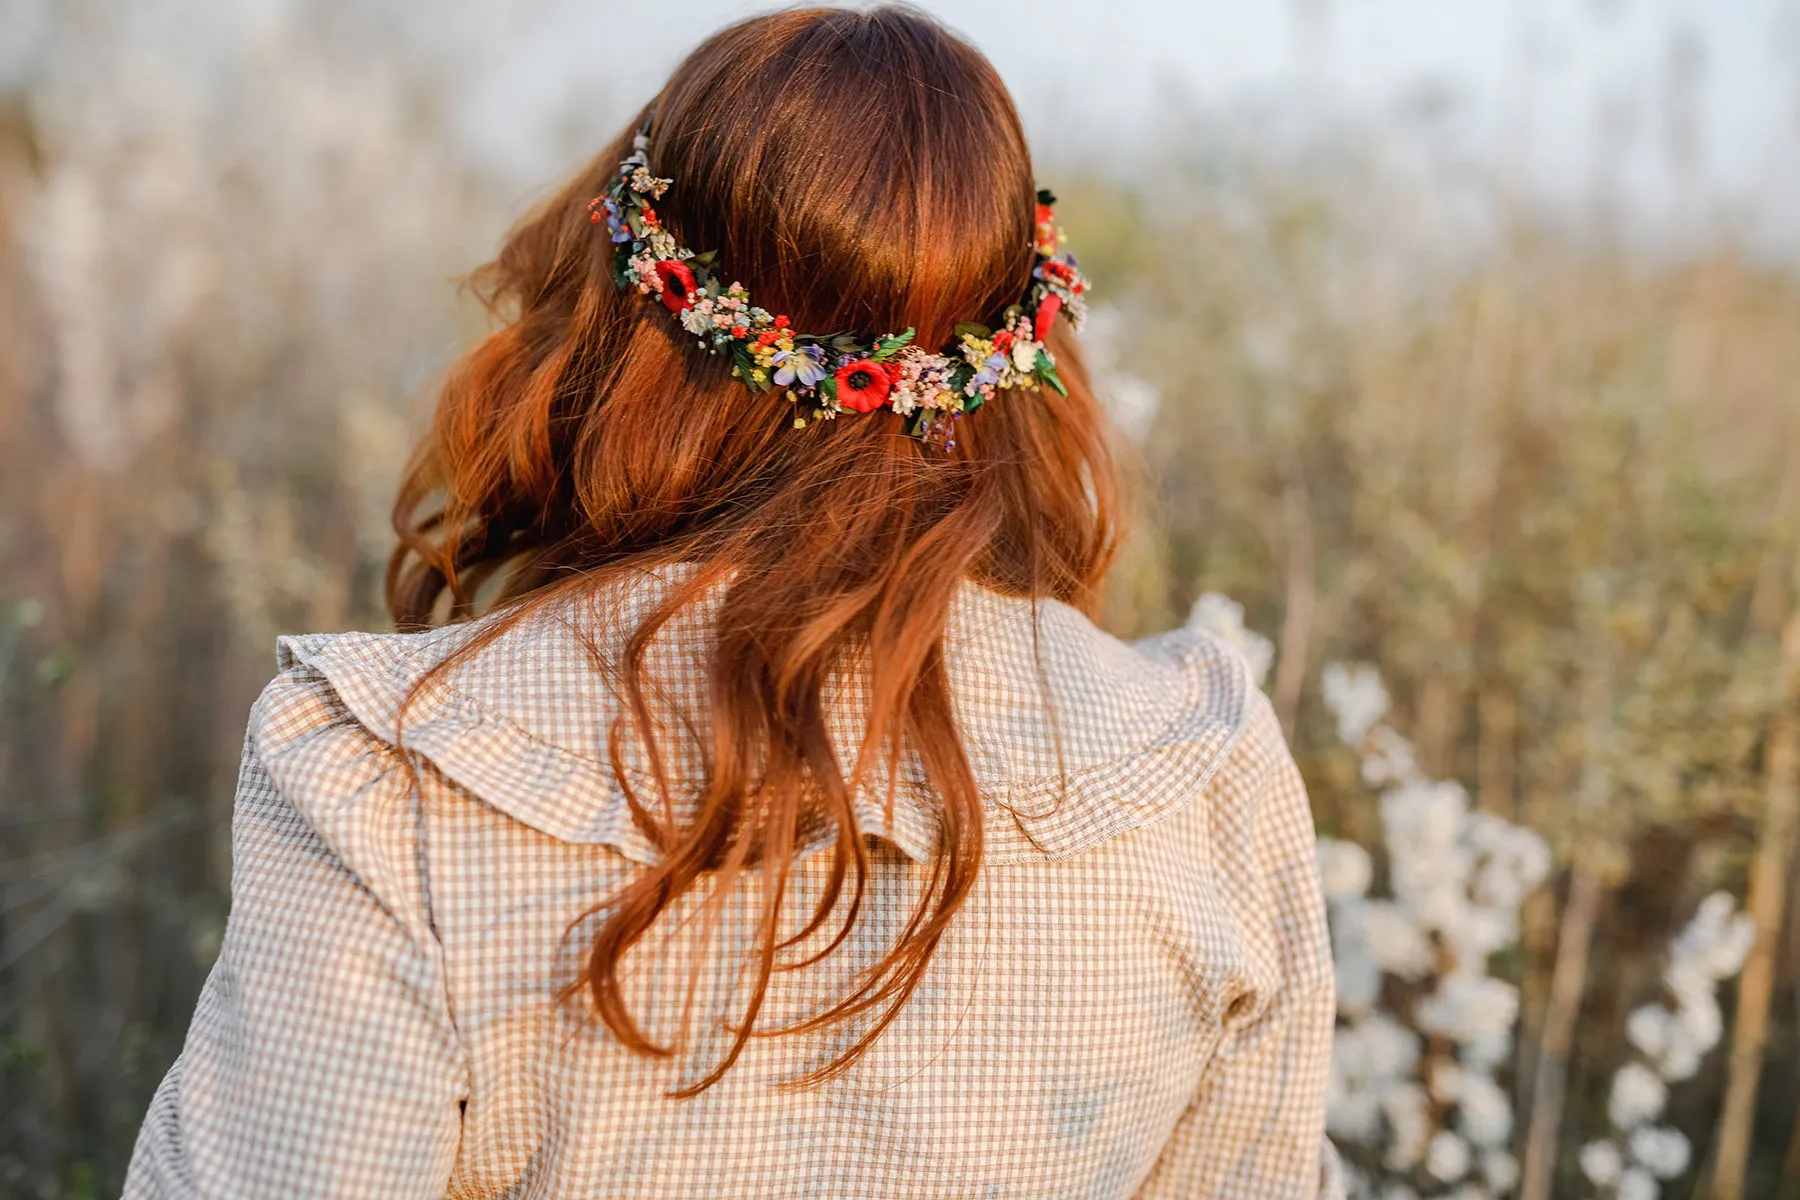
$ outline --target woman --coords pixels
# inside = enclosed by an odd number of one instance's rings
[[[388,601],[403,634],[285,637],[277,677],[252,710],[236,810],[232,921],[185,1046],[145,1119],[126,1192],[132,1197],[1317,1196],[1339,1186],[1322,1128],[1333,993],[1305,794],[1269,708],[1231,652],[1192,630],[1126,646],[1089,623],[1115,541],[1115,468],[1070,332],[1087,287],[1035,186],[1017,114],[989,63],[917,12],[814,9],[754,17],[702,44],[614,145],[513,232],[483,278],[504,323],[456,365],[400,490]]]

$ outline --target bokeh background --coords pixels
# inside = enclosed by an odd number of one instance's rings
[[[1743,975],[1720,991],[1723,1038],[1667,1103],[1694,1156],[1663,1195],[1800,1196],[1800,923],[1793,921],[1800,680],[1800,9],[1796,0],[1356,0],[956,3],[926,5],[985,49],[1016,91],[1039,161],[1104,302],[1084,337],[1144,478],[1141,517],[1116,578],[1107,620],[1125,634],[1178,624],[1202,591],[1229,594],[1277,647],[1269,686],[1312,787],[1321,832],[1379,847],[1378,805],[1320,700],[1320,667],[1337,659],[1377,664],[1423,770],[1545,839],[1556,864],[1493,970],[1518,986],[1517,1050],[1500,1075],[1521,1110],[1514,1145],[1551,1196],[1611,1195],[1582,1175],[1579,1148],[1604,1133],[1629,1011],[1659,996],[1670,941],[1712,890],[1735,895],[1760,923]],[[456,284],[527,205],[608,138],[692,43],[762,3],[468,0],[424,6],[393,0],[5,0],[0,5],[0,1195],[116,1195],[143,1105],[174,1056],[227,917],[231,793],[247,706],[269,675],[277,632],[386,627],[378,596],[391,490],[437,374],[485,320]],[[1555,1101],[1549,1146],[1526,1152],[1529,1108]],[[1424,1194],[1464,1193],[1413,1173]]]

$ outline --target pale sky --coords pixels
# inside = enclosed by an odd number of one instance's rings
[[[1578,208],[1601,193],[1649,228],[1702,225],[1747,230],[1762,246],[1800,255],[1800,0],[1042,0],[1020,5],[977,0],[925,0],[922,4],[988,53],[1015,92],[1039,157],[1050,161],[1103,147],[1129,153],[1190,111],[1230,124],[1235,113],[1281,113],[1288,129],[1380,129],[1401,147],[1465,163],[1523,193]],[[85,12],[110,13],[181,72],[202,73],[206,56],[318,17],[369,22],[371,52],[432,59],[463,81],[458,119],[473,152],[527,188],[555,177],[654,90],[685,50],[727,21],[778,5],[754,0],[459,0],[427,6],[384,0],[301,9],[301,0],[100,0]],[[62,0],[0,0],[0,81],[42,69],[31,33]]]
[[[927,0],[922,6],[964,33],[991,57],[1015,93],[1041,157],[1112,143],[1130,147],[1181,111],[1291,110],[1324,120],[1378,127],[1479,164],[1527,192],[1563,203],[1589,202],[1598,189],[1650,224],[1691,219],[1751,228],[1764,244],[1800,250],[1800,0],[1114,0],[1037,0],[1029,5]],[[489,12],[470,129],[480,145],[527,177],[545,173],[551,139],[520,138],[532,112],[550,113],[578,95],[609,117],[642,101],[685,50],[723,23],[777,4],[696,0],[626,7],[612,0],[497,7]]]

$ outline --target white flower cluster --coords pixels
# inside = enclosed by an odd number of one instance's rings
[[[1652,1004],[1635,1009],[1627,1019],[1627,1038],[1643,1058],[1625,1063],[1614,1076],[1607,1109],[1615,1135],[1587,1143],[1580,1152],[1580,1169],[1601,1195],[1618,1200],[1658,1200],[1661,1182],[1682,1176],[1691,1162],[1689,1140],[1676,1128],[1652,1124],[1665,1109],[1670,1084],[1691,1078],[1723,1034],[1723,1018],[1716,997],[1717,984],[1739,972],[1756,933],[1750,916],[1735,912],[1732,897],[1720,891],[1707,897],[1683,932],[1672,942],[1663,981],[1674,1005]]]
[[[1389,697],[1374,667],[1331,664],[1323,675],[1324,698],[1337,720],[1339,736],[1362,753],[1363,778],[1384,789],[1380,805],[1390,898],[1369,896],[1375,866],[1362,846],[1327,838],[1318,841],[1318,863],[1331,914],[1341,1023],[1336,1035],[1328,1128],[1342,1142],[1378,1150],[1389,1177],[1379,1183],[1352,1172],[1353,1195],[1409,1200],[1419,1194],[1407,1180],[1426,1180],[1434,1194],[1477,1200],[1506,1195],[1516,1186],[1519,1166],[1507,1149],[1515,1123],[1510,1097],[1493,1076],[1510,1052],[1518,1008],[1517,988],[1486,973],[1490,956],[1517,940],[1519,906],[1551,870],[1548,849],[1537,835],[1490,814],[1471,812],[1463,787],[1423,777],[1410,742],[1382,722]],[[1430,989],[1413,1007],[1407,1025],[1379,1008],[1385,976]],[[1214,603],[1215,620],[1229,640],[1242,615]],[[1425,1035],[1448,1049],[1426,1056]]]

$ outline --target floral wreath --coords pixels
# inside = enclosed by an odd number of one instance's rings
[[[663,226],[649,201],[660,200],[672,181],[653,176],[647,163],[648,133],[640,131],[613,187],[588,205],[593,223],[605,221],[615,248],[615,284],[657,297],[709,353],[729,355],[733,374],[755,393],[781,389],[796,408],[795,428],[848,411],[868,413],[886,406],[906,418],[906,434],[954,447],[953,422],[1006,389],[1048,385],[1061,395],[1068,395],[1044,339],[1060,311],[1079,329],[1085,316],[1084,294],[1089,286],[1052,215],[1055,198],[1048,190],[1037,191],[1033,279],[1022,302],[1004,309],[1000,330],[973,321],[955,325],[953,343],[941,354],[913,345],[914,328],[863,342],[850,333],[804,334],[792,329],[788,318],[755,306],[741,283],[720,284],[715,251],[697,254],[679,244]]]

